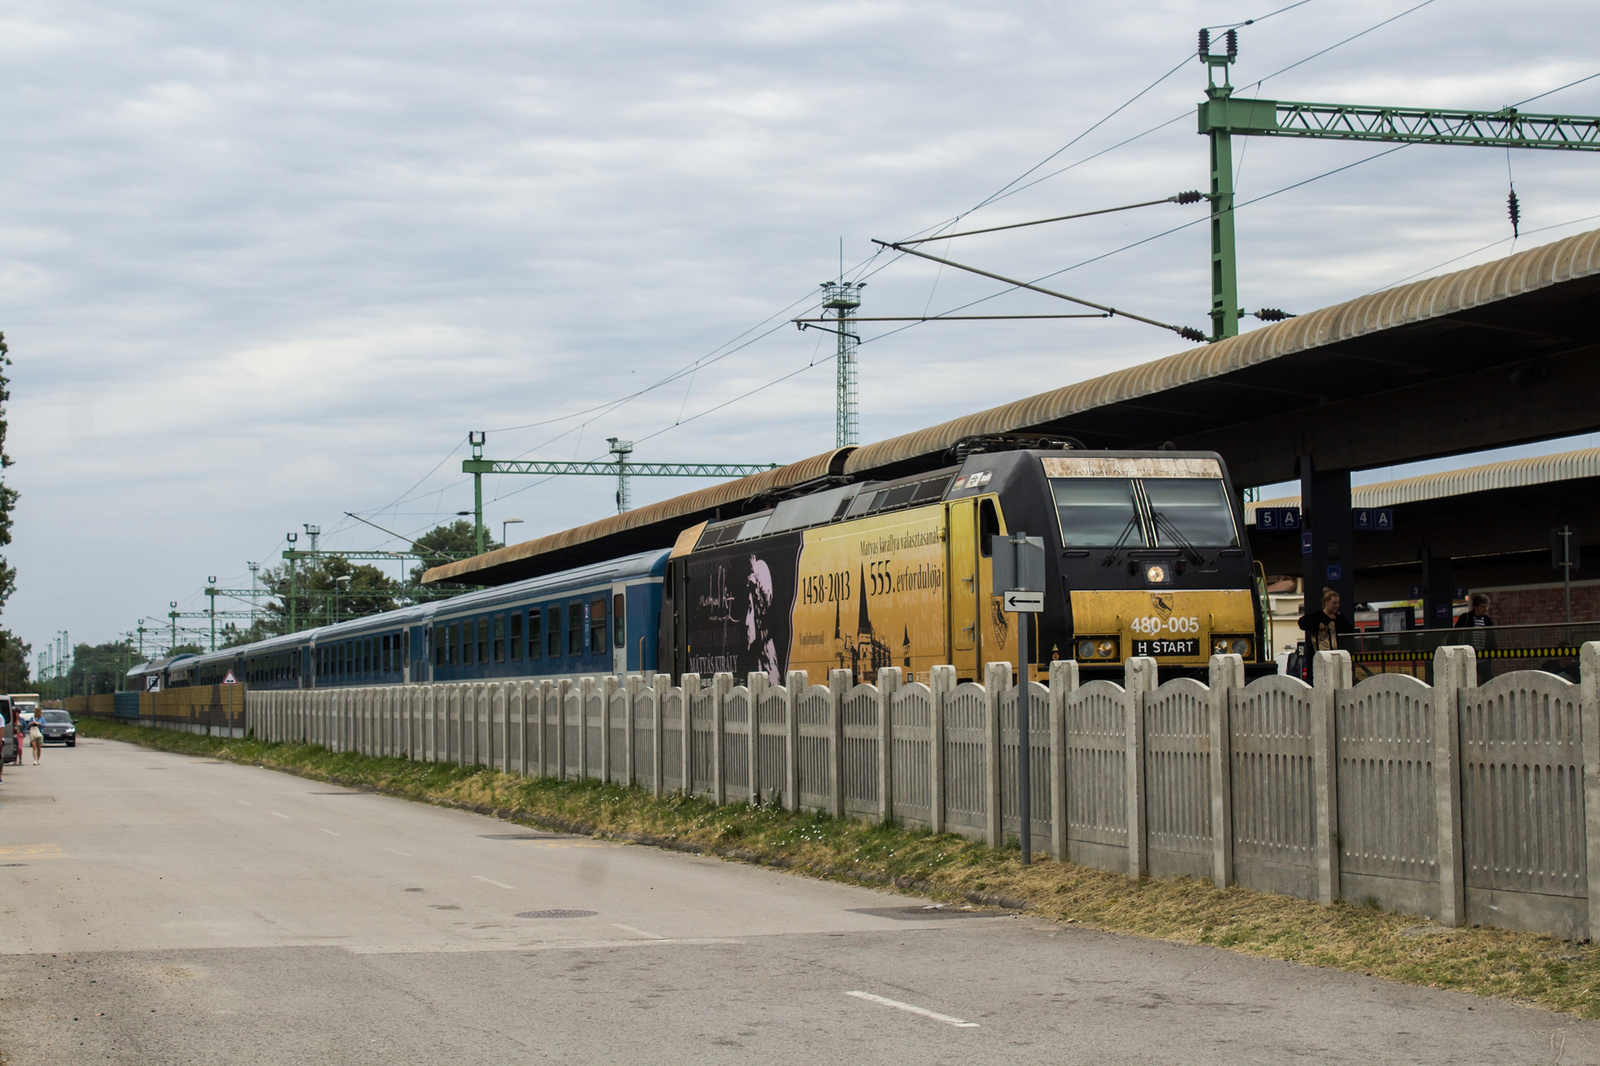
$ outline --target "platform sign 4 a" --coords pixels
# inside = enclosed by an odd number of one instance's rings
[[[239,684],[232,670],[230,668],[221,683],[227,685],[232,685]]]
[[[1393,508],[1359,508],[1352,510],[1352,520],[1353,528],[1358,531],[1374,531],[1385,532],[1394,530]]]

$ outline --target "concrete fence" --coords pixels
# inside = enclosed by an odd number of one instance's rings
[[[720,804],[750,800],[954,832],[997,845],[1021,831],[1016,766],[1030,759],[1032,835],[1054,858],[1135,876],[1194,877],[1330,902],[1337,896],[1437,918],[1446,925],[1483,924],[1583,938],[1600,931],[1600,641],[1582,647],[1580,685],[1538,670],[1507,673],[1478,686],[1471,647],[1439,648],[1432,687],[1407,675],[1377,675],[1354,685],[1346,652],[1318,653],[1312,686],[1283,675],[1246,682],[1238,656],[1213,657],[1208,684],[1184,677],[1160,683],[1153,659],[1130,660],[1121,686],[1102,679],[1079,684],[1076,663],[1052,663],[1048,686],[1031,682],[1030,736],[1017,733],[1018,687],[1007,664],[988,664],[983,684],[957,683],[953,667],[935,667],[926,686],[885,668],[875,684],[855,684],[849,671],[833,670],[822,685],[797,670],[782,687],[755,673],[740,685],[730,674],[578,679],[249,693],[246,724],[261,739],[316,742],[334,750],[484,766],[525,775],[633,784],[660,794],[681,790]]]

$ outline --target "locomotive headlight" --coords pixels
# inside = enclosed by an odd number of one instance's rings
[[[1076,646],[1077,659],[1081,661],[1092,661],[1096,660],[1105,661],[1114,660],[1118,657],[1120,642],[1115,638],[1088,638],[1079,640]]]
[[[1229,651],[1229,640],[1225,637],[1219,637],[1212,640],[1212,654],[1216,655],[1227,654]]]
[[[1114,640],[1108,639],[1099,642],[1096,648],[1099,658],[1112,659],[1117,657],[1118,642]]]
[[[1078,655],[1079,659],[1091,659],[1095,657],[1095,642],[1091,640],[1082,640],[1078,646]]]
[[[1145,569],[1145,576],[1147,584],[1156,585],[1165,584],[1170,581],[1171,573],[1166,564],[1148,564]]]
[[[1231,652],[1247,659],[1251,658],[1252,654],[1252,639],[1244,637],[1234,638],[1231,644]]]

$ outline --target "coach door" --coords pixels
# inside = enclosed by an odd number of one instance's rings
[[[976,533],[977,527],[977,509],[975,499],[953,501],[948,508],[947,572],[951,577],[948,585],[949,615],[948,637],[952,663],[959,678],[970,679],[977,677],[978,574]]]
[[[613,584],[611,602],[611,620],[612,672],[621,679],[628,674],[628,655],[631,637],[628,631],[626,606],[625,585]]]

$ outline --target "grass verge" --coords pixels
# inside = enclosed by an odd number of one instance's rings
[[[743,804],[720,807],[679,794],[658,799],[643,790],[586,782],[529,779],[481,768],[334,753],[318,746],[217,738],[80,718],[80,734],[277,769],[309,778],[423,802],[464,807],[522,823],[675,847],[774,865],[817,876],[905,888],[939,899],[1003,902],[1060,922],[1332,968],[1408,983],[1465,991],[1593,1018],[1600,1017],[1600,952],[1591,944],[1489,928],[1442,929],[1418,918],[1342,901],[1330,907],[1236,887],[1223,890],[1193,879],[1132,881],[1121,875],[1045,860],[1022,866],[1016,848],[994,849],[959,836]]]

